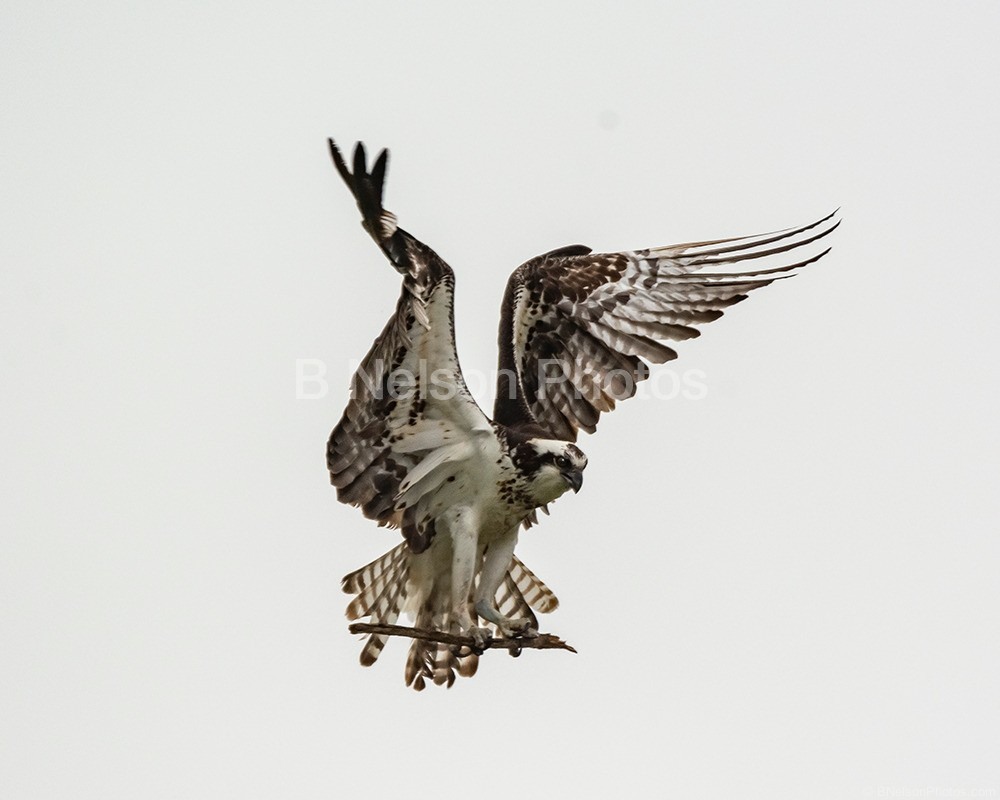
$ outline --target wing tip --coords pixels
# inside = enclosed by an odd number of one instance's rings
[[[328,137],[328,145],[330,154],[337,171],[354,194],[355,192],[354,183],[353,178],[339,149],[332,137]]]
[[[328,136],[327,141],[331,157],[337,170],[353,195],[362,214],[362,224],[383,248],[387,249],[386,240],[391,239],[396,230],[395,224],[387,226],[383,224],[386,213],[383,204],[384,183],[389,159],[389,151],[386,147],[379,151],[369,170],[367,152],[364,142],[357,141],[352,155],[350,167],[333,138]],[[395,264],[399,259],[399,253],[390,253],[390,258]]]

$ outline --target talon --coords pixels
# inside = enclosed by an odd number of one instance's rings
[[[526,637],[530,638],[538,635],[538,631],[532,627],[530,619],[524,618],[509,619],[501,615],[498,610],[485,599],[481,599],[475,603],[475,611],[482,619],[493,623],[497,628],[498,634],[504,638]]]
[[[538,630],[532,627],[529,620],[521,618],[508,621],[504,631],[505,635],[511,638],[533,638],[538,636]]]
[[[483,628],[474,626],[470,626],[465,632],[466,636],[470,637],[473,641],[472,649],[478,655],[482,654],[486,646],[492,638],[491,632],[487,628]]]

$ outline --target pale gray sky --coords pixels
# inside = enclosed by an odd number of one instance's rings
[[[1000,793],[999,574],[996,268],[990,238],[999,215],[996,3],[504,3],[326,3],[283,4],[6,3],[0,13],[0,203],[2,495],[0,506],[0,795],[12,798],[225,798],[432,797],[444,792],[523,797],[849,798],[943,789]],[[459,351],[467,371],[494,368],[497,309],[508,272],[532,254],[578,241],[603,251],[755,232],[811,221],[841,204],[844,221],[829,257],[797,278],[763,290],[682,348],[675,370],[702,370],[709,391],[702,400],[631,400],[581,443],[590,457],[586,487],[522,537],[520,553],[563,601],[542,626],[569,639],[580,653],[488,654],[474,680],[417,695],[402,684],[406,644],[392,642],[371,671],[357,665],[360,643],[347,633],[339,578],[397,541],[336,500],[324,470],[324,443],[345,402],[348,365],[362,356],[397,300],[397,277],[368,238],[326,152],[325,137],[392,148],[386,204],[457,270]],[[295,361],[321,358],[330,368],[331,392],[320,400],[295,399]]]

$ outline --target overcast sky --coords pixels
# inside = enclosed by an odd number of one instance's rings
[[[991,238],[999,217],[996,3],[503,3],[344,3],[242,4],[14,3],[0,10],[0,328],[0,480],[0,795],[11,798],[148,798],[513,797],[844,798],[1000,791],[1000,650],[997,264]],[[590,458],[586,486],[521,538],[519,553],[563,601],[542,624],[580,652],[487,653],[475,679],[417,695],[402,683],[406,644],[392,641],[372,670],[357,665],[360,641],[347,633],[338,579],[399,540],[337,501],[324,466],[325,441],[346,402],[348,377],[395,305],[399,279],[361,229],[353,202],[329,163],[325,137],[392,149],[385,200],[403,224],[456,269],[458,351],[469,374],[493,370],[499,302],[508,273],[531,255],[576,241],[606,251],[765,231],[810,221],[841,205],[844,222],[825,261],[755,295],[680,349],[675,376],[698,370],[705,396],[633,399],[580,442]],[[330,390],[318,399],[296,398],[296,361],[321,359]]]

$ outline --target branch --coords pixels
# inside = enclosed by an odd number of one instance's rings
[[[531,637],[498,638],[490,637],[480,647],[471,636],[464,636],[438,631],[393,625],[362,623],[349,624],[349,631],[354,634],[376,634],[405,637],[469,648],[472,652],[479,653],[487,649],[507,649],[512,656],[518,656],[523,648],[538,649],[561,649],[576,653],[575,649],[555,635],[549,634],[541,634]]]

